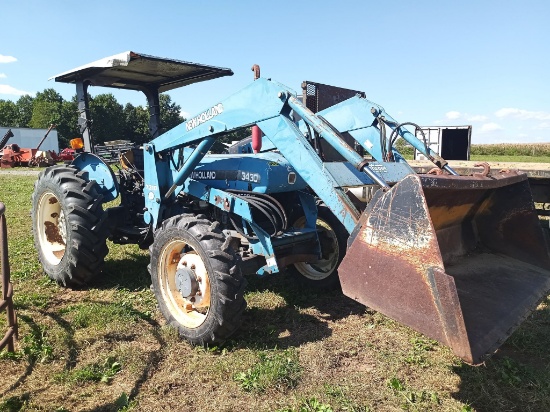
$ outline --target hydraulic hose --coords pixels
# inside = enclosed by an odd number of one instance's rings
[[[252,209],[264,216],[269,222],[273,230],[269,235],[274,236],[278,235],[288,228],[288,220],[284,208],[276,199],[268,195],[251,191],[231,190],[227,190],[236,197],[245,201],[250,205]],[[232,216],[230,216],[230,222],[236,231],[247,239],[252,240],[258,239],[258,237],[254,235],[249,235],[245,233],[243,228],[236,223]]]
[[[415,131],[418,130],[420,131],[426,152],[427,153],[429,154],[429,148],[424,131],[416,124],[412,122],[405,122],[397,125],[392,132],[390,136],[389,142],[390,146],[390,150],[394,145],[399,136],[399,129],[403,126],[410,125],[415,127]]]

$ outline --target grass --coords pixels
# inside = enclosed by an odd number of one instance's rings
[[[539,156],[521,155],[517,156],[513,155],[476,155],[472,154],[470,157],[470,160],[475,161],[503,162],[524,163],[550,163],[550,155],[544,156]]]
[[[234,376],[234,380],[238,382],[241,389],[250,392],[263,392],[270,388],[273,388],[281,392],[285,392],[289,389],[295,388],[300,380],[301,368],[299,361],[297,352],[292,349],[288,349],[282,352],[277,351],[263,352],[259,354],[257,362],[251,367],[244,372],[237,372]]]
[[[167,326],[156,308],[156,301],[149,288],[148,253],[132,245],[123,246],[111,244],[104,274],[87,290],[64,289],[43,275],[34,249],[30,221],[30,197],[35,177],[8,175],[0,173],[0,198],[7,206],[10,263],[20,334],[15,353],[0,353],[0,411],[113,411],[184,410],[311,412],[400,410],[419,411],[533,411],[550,410],[550,301],[543,302],[492,358],[480,367],[467,366],[447,348],[404,326],[343,296],[340,292],[318,292],[303,289],[286,273],[262,279],[250,277],[246,297],[248,304],[242,328],[222,347],[208,348],[194,347],[179,338],[173,329]],[[0,335],[6,326],[5,316],[0,313]]]

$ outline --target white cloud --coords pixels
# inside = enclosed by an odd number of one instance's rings
[[[480,132],[491,132],[495,131],[502,130],[502,127],[499,125],[495,123],[486,123],[481,126]]]
[[[550,120],[550,113],[546,112],[538,111],[539,112],[534,111],[530,111],[516,108],[503,108],[495,112],[495,116],[502,118],[507,117],[511,117],[523,120],[529,120],[533,119],[538,120]]]
[[[454,120],[458,119],[462,117],[462,115],[460,112],[456,111],[450,111],[445,114],[446,119]]]
[[[473,122],[484,122],[488,120],[488,117],[483,115],[473,115],[467,117],[467,120]]]
[[[8,56],[2,55],[0,53],[0,63],[9,63],[17,61],[17,59],[16,58],[12,56]]]
[[[4,94],[11,95],[21,96],[24,95],[28,95],[35,94],[30,92],[19,90],[11,86],[3,84],[0,84],[0,95]]]
[[[0,73],[0,78],[6,78],[7,77],[6,74],[2,73]]]
[[[190,113],[182,110],[181,109],[180,114],[184,119],[189,119],[191,115]]]
[[[472,122],[486,122],[488,119],[488,117],[483,115],[474,115],[467,113],[462,113],[458,111],[450,111],[445,114],[445,119],[448,120],[458,120]],[[441,122],[443,121],[439,121],[437,122]]]

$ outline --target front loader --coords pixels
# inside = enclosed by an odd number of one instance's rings
[[[116,243],[135,243],[150,250],[150,276],[160,310],[171,325],[193,344],[221,344],[238,329],[244,308],[245,275],[253,273],[262,276],[287,269],[305,284],[326,287],[342,286],[343,293],[447,345],[466,362],[479,363],[489,356],[534,308],[550,288],[550,255],[535,212],[526,176],[506,171],[461,177],[422,141],[388,115],[383,108],[359,95],[315,113],[306,108],[290,88],[262,77],[228,98],[217,102],[173,129],[161,133],[158,93],[188,84],[232,74],[231,70],[126,52],[56,76],[57,81],[76,83],[84,150],[70,165],[49,167],[38,178],[33,196],[33,227],[39,258],[47,275],[70,288],[85,286],[101,271],[107,251],[106,238]],[[152,141],[123,155],[118,176],[98,157],[90,153],[93,145],[87,107],[87,86],[98,85],[144,91],[148,100]],[[264,136],[261,143],[255,140],[250,150],[219,155],[208,154],[216,140],[232,132],[253,126],[258,126]],[[428,175],[416,175],[393,145],[400,136],[434,162],[434,170]],[[340,158],[331,162],[321,152],[321,141]],[[104,209],[104,204],[120,196],[120,205]]]

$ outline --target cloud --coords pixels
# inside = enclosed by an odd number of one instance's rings
[[[446,119],[454,120],[458,119],[462,117],[462,115],[460,112],[456,111],[450,111],[445,114]]]
[[[181,109],[180,114],[184,119],[189,119],[191,115],[190,113],[182,110]]]
[[[0,95],[4,94],[9,95],[14,95],[19,96],[26,95],[30,95],[35,94],[30,92],[19,90],[11,86],[3,84],[0,84]]]
[[[471,115],[473,116],[469,116],[466,118],[468,121],[475,122],[483,122],[488,120],[488,117],[483,115]]]
[[[7,77],[6,74],[2,73],[0,73],[0,78],[6,78]]]
[[[499,125],[491,122],[492,123],[486,123],[481,126],[480,131],[481,132],[483,133],[496,131],[504,129]]]
[[[8,56],[2,55],[0,53],[0,63],[9,63],[16,62],[17,60],[16,58],[12,56]]]
[[[488,117],[483,115],[472,115],[468,113],[462,113],[458,111],[450,111],[445,114],[445,119],[448,120],[459,120],[471,122],[486,122],[488,119]],[[438,121],[440,123],[444,121]]]
[[[495,112],[496,116],[501,118],[510,117],[519,119],[524,120],[539,120],[543,121],[546,120],[550,120],[550,113],[546,112],[538,111],[531,111],[515,108],[502,108]]]

